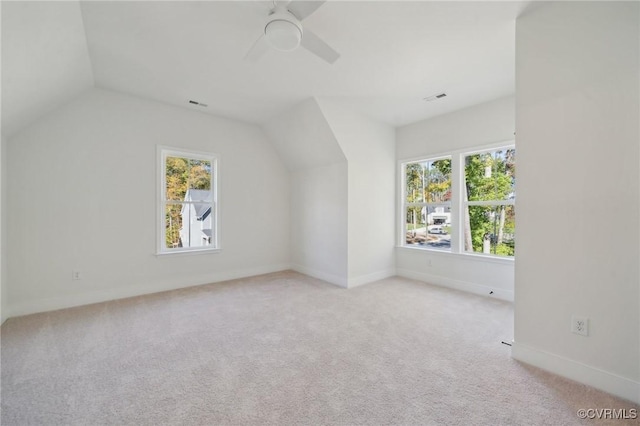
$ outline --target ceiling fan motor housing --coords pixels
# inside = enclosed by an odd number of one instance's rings
[[[302,26],[300,22],[293,14],[286,10],[276,9],[268,18],[267,22],[264,29],[265,36],[268,42],[275,48],[282,51],[291,51],[296,49],[300,44],[302,38],[303,32]]]

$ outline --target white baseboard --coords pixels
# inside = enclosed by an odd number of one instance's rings
[[[624,399],[640,404],[640,383],[624,377],[551,353],[533,348],[514,341],[512,347],[512,358],[567,378],[593,387]]]
[[[413,279],[440,286],[468,292],[480,295],[493,297],[499,299],[514,302],[514,295],[513,291],[498,289],[475,283],[453,279],[433,274],[424,273],[406,269],[397,269],[396,272],[398,276]]]
[[[154,280],[152,284],[133,285],[73,295],[68,295],[19,303],[9,306],[9,313],[2,312],[7,318],[12,317],[56,310],[126,298],[201,285],[248,277],[291,269],[291,264],[277,264],[244,269],[203,274],[196,276]]]
[[[395,275],[395,269],[384,270],[373,273],[352,278],[346,278],[315,269],[296,264],[294,264],[290,267],[295,271],[323,280],[335,285],[345,288],[352,288],[383,279]]]
[[[352,288],[366,284],[384,279],[396,275],[395,269],[388,269],[369,274],[351,278],[348,279],[348,288]]]
[[[292,264],[291,269],[297,272],[316,278],[326,281],[330,283],[344,288],[348,288],[348,278],[339,276],[333,274],[311,268],[297,264]]]

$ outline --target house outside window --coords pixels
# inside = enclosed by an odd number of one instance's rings
[[[158,254],[204,251],[217,249],[217,159],[214,154],[160,147],[159,152],[160,163],[159,190],[159,205]]]
[[[423,247],[446,251],[451,251],[451,157],[444,158],[405,163],[405,189],[404,193],[405,243],[412,246]]]
[[[511,258],[515,257],[515,148],[512,144],[475,151],[458,151],[423,159],[409,161],[401,163],[402,198],[401,203],[401,246],[452,253],[476,254]]]

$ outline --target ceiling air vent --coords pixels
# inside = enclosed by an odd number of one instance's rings
[[[443,98],[447,96],[446,93],[439,93],[441,94],[437,94],[429,96],[424,98],[425,101],[429,102],[437,100]]]
[[[208,105],[203,103],[192,100],[188,100],[189,104],[190,104],[203,107],[207,107]]]

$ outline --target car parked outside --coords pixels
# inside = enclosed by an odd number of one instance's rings
[[[429,227],[428,228],[428,233],[433,234],[445,234],[447,233],[445,229],[441,226],[434,225]]]

